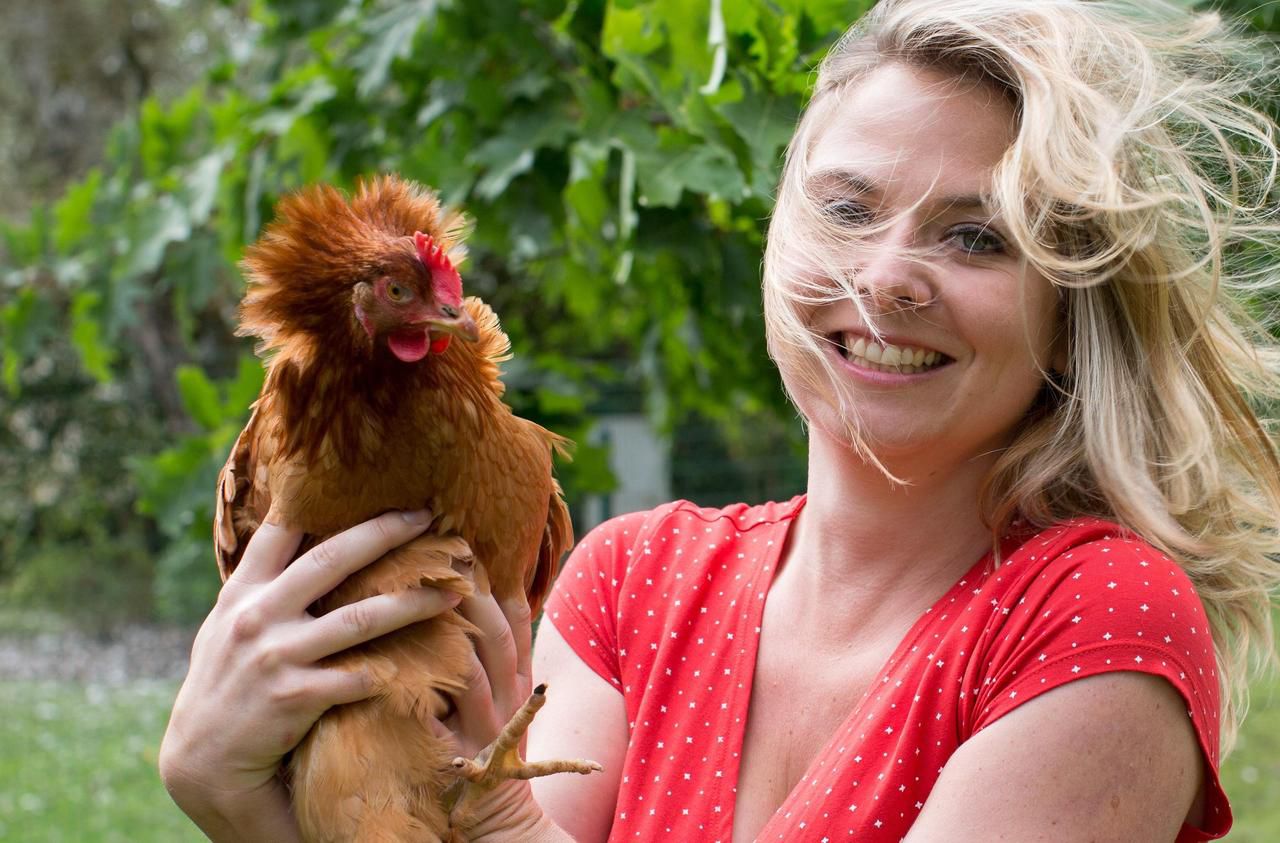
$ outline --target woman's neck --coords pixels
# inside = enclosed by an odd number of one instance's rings
[[[816,426],[811,428],[807,501],[795,524],[776,585],[829,628],[833,622],[845,627],[846,640],[863,629],[874,630],[885,625],[882,620],[906,615],[913,618],[930,605],[991,548],[991,533],[981,520],[979,502],[981,486],[994,456],[951,466],[922,458],[896,460],[888,467],[909,484],[897,484]]]

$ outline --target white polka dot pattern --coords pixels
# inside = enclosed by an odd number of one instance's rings
[[[850,713],[756,839],[893,843],[905,836],[951,753],[970,736],[1037,695],[1078,678],[1121,669],[1163,676],[1180,691],[1213,771],[1204,831],[1184,826],[1177,843],[1220,837],[1230,827],[1230,810],[1217,779],[1218,682],[1212,639],[1202,606],[1183,570],[1160,553],[1106,521],[1078,519],[1029,537],[1007,540],[998,569],[985,557],[915,622],[862,700],[850,700]],[[689,840],[730,843],[740,754],[763,607],[793,515],[803,506],[804,496],[782,503],[704,510],[684,501],[610,520],[585,537],[574,551],[549,600],[545,614],[584,662],[622,692],[631,733],[610,841]]]

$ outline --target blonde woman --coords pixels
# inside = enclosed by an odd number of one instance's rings
[[[1275,288],[1274,125],[1247,101],[1269,71],[1219,19],[1155,0],[1122,3],[1067,0],[885,0],[830,51],[788,153],[765,259],[764,294],[771,352],[811,434],[808,493],[788,502],[707,510],[682,502],[611,520],[583,539],[566,566],[531,655],[528,609],[473,598],[461,608],[487,634],[477,652],[477,681],[448,724],[465,756],[488,743],[538,679],[554,687],[529,739],[530,757],[594,757],[605,773],[505,784],[468,809],[469,840],[892,841],[1195,841],[1223,836],[1232,818],[1216,772],[1242,718],[1248,666],[1272,654],[1268,594],[1277,582],[1280,462],[1257,409],[1277,395],[1276,348],[1239,302]],[[324,707],[369,693],[289,653],[339,650],[351,641],[322,641],[311,619],[271,613],[276,579],[297,537],[262,528],[237,573],[257,571],[206,622],[164,746],[164,774],[177,799],[215,838],[289,840],[295,833],[275,767]],[[353,571],[421,528],[393,514],[332,539],[328,558]],[[443,604],[370,607],[373,635],[444,608]],[[258,632],[231,649],[226,632],[250,611]],[[286,681],[294,694],[264,693]]]

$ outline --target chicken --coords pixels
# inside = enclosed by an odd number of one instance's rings
[[[299,529],[307,534],[299,553],[337,532],[385,511],[429,508],[437,517],[426,534],[360,570],[312,608],[319,615],[368,596],[426,585],[466,594],[475,586],[503,599],[524,591],[536,615],[572,536],[568,513],[552,474],[552,452],[563,450],[566,440],[514,414],[504,403],[498,365],[509,357],[509,342],[492,310],[475,297],[464,299],[455,263],[464,257],[462,216],[444,211],[431,191],[389,175],[362,183],[351,200],[332,187],[313,187],[281,200],[273,225],[245,254],[249,285],[241,307],[240,335],[258,336],[268,370],[264,388],[219,477],[214,531],[216,557],[224,580],[234,570],[252,533],[265,521]],[[541,686],[496,742],[474,761],[462,759],[426,727],[424,716],[446,717],[451,693],[463,688],[476,628],[453,611],[330,658],[341,669],[369,668],[386,690],[375,698],[327,711],[286,762],[296,816],[308,842],[463,840],[450,826],[450,811],[470,787],[489,787],[503,778],[600,769],[589,761],[525,765],[516,752],[523,730],[542,701]]]

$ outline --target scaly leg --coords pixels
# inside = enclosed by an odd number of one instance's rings
[[[585,775],[603,769],[599,763],[585,760],[569,760],[526,762],[519,756],[519,747],[526,731],[538,711],[545,703],[546,683],[535,687],[532,695],[504,728],[494,742],[480,752],[475,760],[458,757],[452,761],[452,766],[459,776],[479,788],[487,791],[507,779],[525,780],[561,772],[573,772]]]

